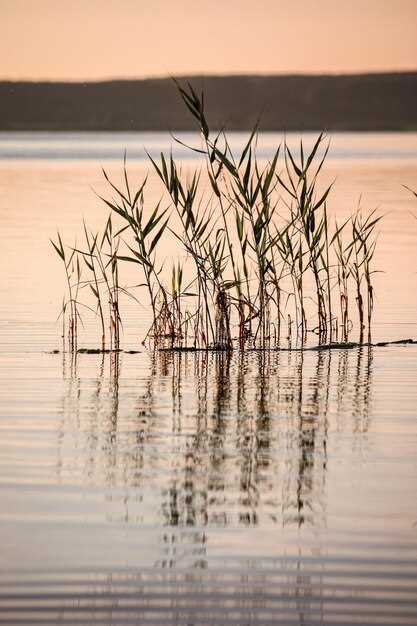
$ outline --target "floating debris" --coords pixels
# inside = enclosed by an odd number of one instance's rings
[[[382,347],[394,345],[417,345],[417,340],[409,339],[401,339],[399,340],[373,343],[369,342],[335,342],[312,346],[286,347],[274,347],[270,348],[260,347],[244,348],[243,352],[281,352],[317,351],[338,350],[347,350],[368,347]],[[174,347],[170,348],[160,348],[159,352],[217,352],[221,351],[226,352],[233,352],[233,348],[228,349],[224,348],[208,348],[182,347]]]
[[[102,354],[119,353],[124,351],[121,349],[104,349],[84,348],[81,348],[77,349],[77,354]]]

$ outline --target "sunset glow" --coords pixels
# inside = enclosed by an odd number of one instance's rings
[[[164,0],[83,1],[74,0],[64,3],[51,0],[0,0],[1,24],[0,53],[2,60],[0,79],[97,80],[105,78],[159,76],[170,74],[287,73],[336,73],[417,69],[417,2],[413,0],[355,0],[345,3],[327,0],[315,1],[264,0],[258,3],[248,0],[231,0],[227,2],[179,0],[175,3]]]

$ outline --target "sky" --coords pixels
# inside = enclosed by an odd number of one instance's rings
[[[0,0],[0,79],[59,80],[92,80],[190,74],[348,73],[355,72],[417,70],[417,0],[147,0]]]

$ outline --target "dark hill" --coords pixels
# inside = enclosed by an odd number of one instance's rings
[[[213,128],[225,126],[229,129],[241,130],[250,128],[260,115],[262,128],[270,130],[417,130],[417,72],[404,73],[327,76],[259,76],[191,77],[191,82],[196,87],[204,86],[208,118]],[[171,79],[148,79],[144,80],[122,80],[90,83],[0,82],[0,130],[133,130],[194,129],[194,122],[180,100]]]

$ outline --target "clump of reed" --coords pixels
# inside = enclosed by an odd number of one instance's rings
[[[68,295],[63,306],[69,325],[69,349],[76,347],[79,289],[88,286],[95,299],[95,310],[100,321],[103,351],[107,338],[102,291],[108,297],[109,339],[111,349],[119,349],[121,321],[118,295],[131,293],[119,284],[119,262],[135,264],[141,274],[139,286],[146,289],[153,320],[143,341],[158,346],[229,350],[235,345],[266,348],[279,346],[282,340],[304,342],[309,332],[317,334],[321,343],[340,339],[345,342],[353,328],[350,303],[354,296],[359,322],[359,337],[362,342],[366,328],[370,337],[374,305],[373,264],[376,242],[376,228],[380,218],[374,211],[366,216],[360,209],[340,225],[329,217],[328,203],[332,185],[322,189],[318,179],[330,146],[322,132],[310,150],[301,142],[296,155],[284,141],[267,164],[257,158],[258,128],[254,128],[240,153],[234,154],[225,131],[213,133],[206,118],[203,94],[198,95],[192,86],[177,84],[179,94],[197,124],[202,139],[198,146],[185,146],[199,155],[201,161],[193,172],[184,171],[171,154],[160,154],[159,159],[148,155],[151,166],[162,184],[166,197],[151,208],[145,202],[146,178],[133,188],[128,176],[125,157],[123,165],[123,184],[118,186],[103,172],[112,194],[112,198],[102,197],[103,201],[120,223],[115,231],[110,216],[102,235],[90,233],[84,223],[85,250],[75,247],[66,253],[60,237],[52,244],[65,265]],[[167,236],[176,240],[182,261],[173,262],[170,277],[165,269],[161,250]],[[81,281],[80,258],[90,274]]]
[[[52,245],[64,264],[67,290],[63,300],[61,311],[63,330],[62,334],[64,351],[76,352],[78,344],[78,324],[81,320],[80,307],[88,309],[96,314],[100,322],[101,338],[101,350],[120,350],[120,331],[122,323],[119,310],[119,296],[122,291],[128,293],[119,284],[118,250],[120,243],[118,235],[113,235],[112,215],[109,215],[103,233],[91,232],[83,221],[84,247],[71,246],[64,246],[59,231],[56,242],[51,240]],[[81,291],[88,287],[93,297],[92,307],[79,301]],[[106,313],[106,298],[108,309]]]

